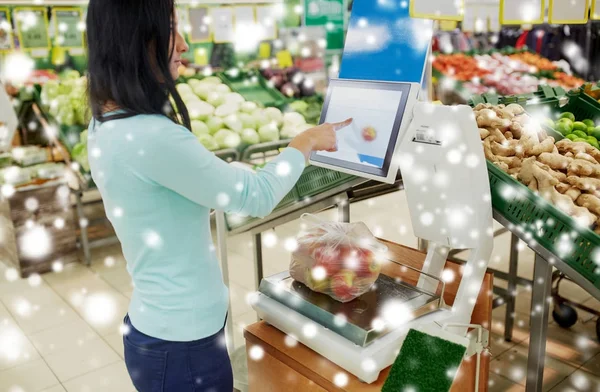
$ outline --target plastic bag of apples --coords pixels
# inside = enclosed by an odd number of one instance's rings
[[[310,225],[297,239],[298,245],[297,249],[293,252],[290,267],[290,274],[292,278],[304,284],[314,291],[326,294],[338,301],[344,303],[352,300],[367,292],[378,278],[381,270],[381,263],[388,248],[376,239],[364,223],[347,223],[323,221],[313,215],[305,214],[301,218]]]

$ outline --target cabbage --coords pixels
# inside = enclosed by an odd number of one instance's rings
[[[258,127],[271,123],[271,121],[269,117],[264,111],[265,110],[258,108],[260,109],[255,110],[252,115],[253,116],[257,126]]]
[[[183,83],[181,83],[176,86],[176,89],[180,95],[186,93],[191,93],[193,92],[191,87],[189,84]]]
[[[264,109],[265,114],[269,117],[270,120],[275,122],[278,126],[281,126],[283,119],[284,118],[282,113],[279,109],[271,107]]]
[[[207,102],[215,107],[217,107],[224,103],[224,98],[222,94],[214,91],[209,93],[206,99]]]
[[[260,128],[258,132],[260,139],[261,142],[270,142],[279,140],[279,132],[277,127],[275,124],[271,123],[271,124],[264,125]]]
[[[210,93],[214,91],[214,85],[203,83],[202,83],[195,85],[193,88],[193,92],[199,97],[205,100],[207,99]]]
[[[306,120],[305,119],[301,114],[294,112],[285,113],[283,117],[283,123],[286,125],[298,126],[306,124]]]
[[[245,113],[239,113],[238,116],[242,123],[244,128],[250,128],[255,129],[257,128],[257,124],[255,119],[252,115]]]
[[[88,156],[87,146],[83,143],[79,143],[74,146],[71,154],[73,158],[86,172],[90,171]]]
[[[222,105],[217,108],[214,114],[219,117],[226,117],[239,111],[239,104],[233,103],[227,103]]]
[[[214,151],[219,149],[219,146],[212,136],[205,134],[201,134],[197,136],[197,140],[207,149],[210,151]]]
[[[220,92],[218,93],[226,94],[231,92],[231,90],[228,85],[222,84],[220,84],[216,86],[215,91]]]
[[[80,143],[87,145],[88,134],[88,130],[85,130],[80,133]]]
[[[214,135],[216,132],[224,127],[224,122],[222,118],[218,117],[211,117],[206,121],[206,125],[208,126],[209,131],[211,135]]]
[[[301,100],[299,100],[291,103],[289,106],[291,109],[297,112],[305,112],[308,110],[309,106],[310,105],[306,102]]]
[[[214,136],[215,140],[221,149],[233,148],[237,148],[241,143],[241,137],[236,133],[228,129],[220,129]]]
[[[200,81],[202,82],[200,83],[210,84],[214,84],[218,85],[223,83],[222,82],[221,79],[215,76],[208,76],[210,77],[206,77]]]
[[[204,120],[211,116],[214,113],[215,109],[213,106],[205,102],[197,100],[199,101],[192,101],[187,104],[188,109],[191,119],[196,120]]]
[[[236,93],[229,93],[224,95],[224,102],[227,103],[243,104],[246,100],[240,94]]]
[[[236,132],[236,133],[240,133],[244,127],[243,123],[242,122],[236,114],[232,114],[228,116],[224,119],[224,121],[225,125],[230,129]]]
[[[56,117],[59,123],[66,126],[71,126],[75,125],[75,113],[71,106],[64,106],[60,108]]]
[[[258,108],[258,105],[256,103],[252,102],[246,102],[242,103],[240,110],[245,113],[251,114],[252,113]]]
[[[297,128],[294,126],[288,125],[284,125],[280,133],[281,138],[286,139],[292,139],[296,137],[301,131]]]
[[[189,102],[200,101],[200,100],[197,96],[190,92],[191,93],[184,93],[180,94],[180,96],[183,102],[187,105]],[[176,107],[174,99],[172,102],[174,107]]]
[[[251,145],[258,144],[260,141],[260,137],[258,133],[253,129],[247,128],[248,129],[243,129],[241,133],[241,138],[243,143]]]
[[[192,132],[193,132],[195,136],[199,136],[201,134],[209,134],[209,129],[205,123],[201,121],[197,120],[192,120],[191,123]]]

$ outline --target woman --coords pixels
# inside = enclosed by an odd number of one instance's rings
[[[308,155],[314,150],[334,151],[336,147],[335,130],[350,123],[326,124],[307,131],[296,137],[280,155],[257,174],[232,167],[214,156],[201,145],[190,131],[189,115],[174,85],[182,54],[189,49],[177,28],[174,0],[90,0],[88,9],[87,26],[89,54],[89,96],[94,119],[90,123],[88,148],[92,174],[104,201],[106,210],[119,238],[135,288],[124,323],[129,332],[124,334],[125,362],[134,385],[140,391],[233,391],[231,366],[224,342],[224,326],[228,304],[228,292],[223,282],[211,236],[209,214],[212,208],[255,216],[266,216],[291,189],[302,173]],[[175,100],[175,109],[169,102],[169,95]]]

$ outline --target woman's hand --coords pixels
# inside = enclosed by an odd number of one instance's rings
[[[353,119],[349,119],[338,123],[325,123],[316,127],[307,130],[295,137],[288,146],[297,149],[304,154],[307,160],[312,151],[324,151],[333,152],[337,151],[337,139],[336,132],[340,129],[344,128],[352,123]]]

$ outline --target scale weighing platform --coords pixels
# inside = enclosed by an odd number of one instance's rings
[[[467,335],[473,309],[482,284],[493,245],[493,237],[487,234],[492,226],[492,213],[489,185],[478,129],[472,110],[466,106],[453,107],[417,102],[420,85],[415,83],[381,82],[337,79],[331,81],[321,117],[321,123],[341,122],[351,117],[354,123],[337,131],[338,152],[313,152],[310,157],[311,164],[383,182],[392,182],[401,168],[415,236],[431,242],[422,270],[396,263],[419,273],[418,283],[413,285],[381,274],[371,290],[358,298],[345,304],[337,302],[326,295],[313,292],[302,284],[294,281],[287,272],[263,279],[252,305],[262,319],[369,384],[378,379],[380,371],[393,364],[410,328],[465,346],[469,356],[481,349],[481,339],[474,343],[473,337]],[[443,299],[445,284],[440,278],[450,249],[471,249],[470,255],[452,308],[445,305]],[[364,161],[361,156],[369,156],[375,164]]]

